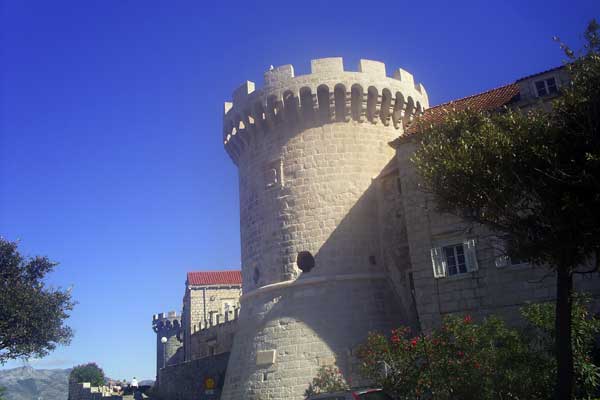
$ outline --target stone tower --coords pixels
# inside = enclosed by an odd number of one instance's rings
[[[152,327],[156,335],[156,345],[157,355],[156,374],[158,383],[160,369],[165,366],[174,364],[183,361],[183,351],[181,337],[181,317],[174,311],[167,312],[153,315]],[[166,343],[162,343],[162,337],[167,339]]]
[[[382,260],[378,223],[377,194],[373,181],[394,157],[394,150],[387,144],[401,133],[404,125],[429,105],[424,86],[414,83],[412,75],[400,68],[389,78],[384,63],[361,59],[357,72],[345,71],[341,57],[312,60],[310,75],[295,76],[291,64],[266,71],[264,88],[256,90],[253,82],[246,82],[233,93],[233,103],[225,103],[223,142],[226,150],[239,170],[243,294],[241,301],[240,325],[231,354],[222,398],[226,400],[251,399],[303,399],[303,393],[321,365],[337,364],[346,377],[357,383],[356,348],[372,330],[386,331],[406,320],[397,303]]]

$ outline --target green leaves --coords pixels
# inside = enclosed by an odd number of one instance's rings
[[[473,222],[484,224],[501,234],[521,239],[512,241],[511,255],[540,264],[575,266],[585,261],[588,255],[600,248],[600,106],[600,57],[598,53],[598,24],[592,22],[586,32],[588,52],[567,65],[572,75],[572,85],[564,86],[551,111],[545,112],[540,110],[525,112],[518,109],[508,109],[491,112],[473,110],[455,111],[447,114],[443,122],[434,126],[422,127],[421,145],[412,159],[424,182],[425,189],[434,194],[439,211],[469,216]]]
[[[365,344],[360,347],[359,356],[363,363],[363,374],[400,399],[409,400],[425,398],[446,399],[511,399],[544,400],[552,397],[552,383],[556,369],[556,363],[553,357],[555,339],[554,306],[549,303],[529,305],[521,311],[529,324],[524,330],[508,328],[501,319],[492,316],[476,324],[469,315],[462,317],[454,316],[447,317],[440,328],[412,337],[408,328],[393,329],[390,336],[374,333],[370,334]],[[600,331],[600,319],[589,314],[589,298],[581,296],[575,298],[573,310],[573,343],[575,358],[578,399],[594,395],[599,383],[600,370],[592,358],[595,337]],[[387,376],[383,375],[380,366],[382,360],[391,368]]]
[[[56,265],[45,257],[36,257],[27,260],[20,255],[15,242],[9,242],[0,237],[0,363],[20,357],[41,357],[47,354],[61,344],[68,344],[73,334],[71,329],[63,324],[74,306],[69,291],[46,287],[43,280],[47,273],[51,272]]]
[[[334,392],[348,389],[350,388],[338,368],[334,366],[322,366],[318,371],[316,376],[305,392],[305,397],[309,397],[321,393]]]
[[[91,386],[104,386],[106,379],[104,372],[96,363],[91,362],[86,364],[79,365],[73,368],[71,372],[69,377],[69,381],[74,382],[80,383],[87,382],[91,383]]]

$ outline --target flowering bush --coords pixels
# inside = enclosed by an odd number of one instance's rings
[[[319,369],[316,376],[305,392],[305,397],[307,397],[324,392],[332,392],[349,389],[349,387],[340,371],[334,366],[324,366]]]
[[[392,330],[390,337],[375,333],[370,334],[367,341],[360,349],[359,356],[363,362],[363,374],[398,399],[523,399],[534,400],[551,398],[554,385],[555,361],[553,355],[553,323],[552,304],[530,306],[523,310],[523,314],[534,329],[524,331],[508,328],[499,318],[491,317],[478,324],[468,315],[462,318],[455,316],[446,318],[441,327],[426,334],[412,335],[408,327]],[[578,393],[583,399],[590,396],[598,383],[598,369],[589,357],[594,337],[600,330],[600,319],[589,317],[582,302],[575,302],[573,315],[574,323],[574,343],[587,343],[579,351],[575,349],[576,365],[584,365],[576,370],[579,384]]]

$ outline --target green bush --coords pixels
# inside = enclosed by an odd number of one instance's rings
[[[498,318],[490,317],[479,323],[474,323],[469,315],[462,318],[455,316],[446,318],[441,327],[426,334],[411,336],[408,328],[393,329],[390,337],[375,333],[370,334],[366,343],[360,348],[359,355],[363,362],[363,374],[399,399],[472,399],[483,400],[487,399],[544,400],[552,398],[556,368],[554,356],[554,304],[537,304],[523,308],[522,313],[529,324],[525,330],[510,329]],[[579,297],[573,303],[573,342],[576,370],[578,398],[587,399],[594,395],[599,382],[599,370],[592,360],[591,355],[595,337],[600,331],[600,319],[590,316],[587,310],[588,299]]]
[[[340,371],[334,366],[322,366],[318,371],[316,376],[305,392],[305,397],[307,397],[321,393],[334,392],[349,389],[349,387]]]
[[[93,386],[101,386],[105,385],[106,380],[105,375],[103,371],[97,364],[92,362],[74,367],[70,374],[69,379],[70,382],[75,382],[79,383],[88,382]]]

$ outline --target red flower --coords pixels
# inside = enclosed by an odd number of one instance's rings
[[[411,345],[414,347],[416,347],[418,343],[418,338],[415,338],[411,340]]]
[[[464,352],[462,351],[458,351],[457,354],[459,357],[463,357],[464,356]]]
[[[467,323],[467,324],[472,322],[472,318],[471,316],[467,314],[464,318],[464,322]]]
[[[479,363],[477,362],[475,362],[474,365],[475,368],[478,369],[481,367]]]

